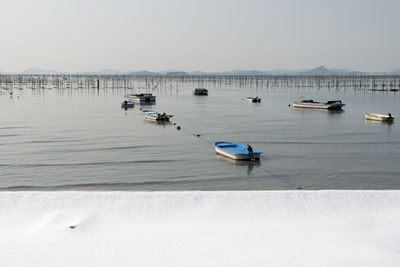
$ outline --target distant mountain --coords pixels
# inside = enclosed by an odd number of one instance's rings
[[[102,69],[104,70],[95,71],[91,71],[85,72],[82,74],[99,75],[119,75],[124,74],[127,72],[122,72],[117,70],[109,69]]]
[[[309,70],[301,72],[296,73],[296,74],[301,75],[330,75],[335,74],[335,73],[329,70],[323,66],[319,66],[319,67]]]
[[[393,74],[400,74],[400,69],[395,69],[397,70],[394,70],[390,73]]]
[[[39,75],[48,74],[63,74],[63,72],[53,70],[39,69],[34,68],[30,68],[30,69],[25,70],[20,73],[23,74],[41,74]]]
[[[78,72],[71,73],[52,70],[40,69],[34,68],[28,69],[19,73],[22,74],[42,75],[49,74],[59,75],[66,74],[97,75],[122,75],[145,76],[156,76],[167,75],[173,76],[196,75],[236,75],[251,76],[274,75],[350,75],[400,75],[400,69],[397,69],[390,72],[364,72],[342,69],[329,69],[321,65],[313,69],[295,70],[284,70],[280,69],[267,71],[253,70],[236,70],[217,72],[212,72],[196,71],[188,72],[180,70],[172,70],[160,72],[153,72],[144,70],[142,71],[122,71],[111,69],[105,69],[96,71]],[[0,74],[11,74],[11,73],[1,70],[0,69]]]
[[[266,71],[265,73],[268,75],[293,75],[293,74],[305,71],[307,70],[286,70],[278,69],[276,70]]]
[[[95,75],[127,75],[148,76],[161,75],[163,74],[158,72],[140,71],[122,71],[111,69],[102,69],[104,70],[94,71],[90,71],[78,73],[78,74]]]
[[[367,73],[362,72],[349,70],[341,69],[328,69],[323,66],[319,66],[319,67],[309,70],[295,73],[297,75],[362,75]]]
[[[230,72],[232,75],[265,75],[265,72],[254,70],[234,70]]]
[[[208,72],[198,71],[194,71],[192,72],[188,72],[189,75],[212,75],[212,73]]]
[[[183,76],[188,75],[188,73],[183,71],[176,71],[172,72],[167,72],[166,75],[177,76]]]
[[[333,74],[344,75],[363,75],[368,73],[363,72],[350,70],[344,69],[330,69],[331,72],[333,72]]]
[[[157,72],[141,71],[137,71],[135,72],[131,72],[127,73],[128,75],[145,76],[155,76],[162,75],[162,73]]]

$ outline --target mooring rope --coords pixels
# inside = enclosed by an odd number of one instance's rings
[[[292,183],[281,177],[280,177],[271,171],[270,171],[266,169],[261,166],[259,168],[263,170],[264,172],[269,174],[274,178],[277,180],[278,180],[286,184],[292,188],[294,188],[300,190],[303,188],[297,184]]]

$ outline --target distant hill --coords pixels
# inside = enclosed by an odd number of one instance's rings
[[[209,72],[199,71],[194,71],[192,72],[188,72],[189,75],[211,75],[213,74]]]
[[[122,72],[117,70],[109,69],[102,69],[104,70],[94,71],[88,71],[81,74],[99,75],[117,75],[124,74],[127,72]]]
[[[235,75],[265,75],[265,72],[254,70],[234,70],[230,72],[230,74]]]
[[[126,73],[129,75],[144,76],[155,76],[162,75],[161,73],[157,72],[141,71],[135,71],[137,72],[132,72]]]
[[[111,69],[102,69],[104,70],[94,71],[90,71],[78,73],[77,74],[96,75],[128,75],[147,76],[158,75],[162,75],[162,74],[157,72],[141,71],[122,71]]]
[[[323,66],[320,66],[313,69],[305,71],[294,73],[297,75],[358,75],[367,74],[362,72],[349,70],[341,69],[328,69]]]
[[[196,71],[197,72],[192,72],[189,74],[196,75],[244,75],[242,76],[249,75],[259,76],[266,75],[351,75],[366,74],[366,73],[355,71],[340,69],[328,69],[323,66],[320,66],[313,69],[299,70],[273,70],[269,71],[247,70],[235,70],[224,72],[213,72],[215,73]]]
[[[400,69],[395,69],[397,70],[394,70],[390,73],[393,74],[400,74]]]
[[[276,70],[266,71],[265,73],[269,75],[292,75],[296,73],[299,73],[307,70],[286,70],[278,69]]]
[[[63,74],[63,72],[58,71],[54,70],[38,69],[34,68],[30,68],[30,69],[25,70],[20,73],[23,74],[38,74],[42,75],[47,74]]]
[[[167,72],[166,75],[177,76],[183,76],[188,75],[188,73],[183,71],[176,71],[172,72]]]
[[[306,75],[329,75],[334,74],[334,73],[323,66],[319,66],[319,67],[306,71],[300,72],[295,74]]]
[[[400,75],[400,69],[397,69],[390,72],[364,72],[342,69],[329,69],[321,65],[313,69],[295,70],[283,70],[281,69],[265,71],[255,70],[236,70],[217,72],[212,72],[196,71],[188,72],[180,70],[172,70],[160,72],[153,72],[144,70],[140,71],[122,71],[111,69],[104,69],[96,71],[76,72],[71,73],[52,70],[33,68],[22,71],[20,74],[25,74],[40,75],[51,74],[55,75],[70,74],[93,75],[122,75],[145,76],[156,76],[167,75],[173,76],[196,75],[236,75],[251,76],[274,75],[309,75],[313,76],[318,75]],[[0,74],[12,74],[3,70],[0,70]]]
[[[342,69],[331,69],[330,71],[334,73],[333,74],[351,75],[364,75],[368,73],[363,72],[350,70]]]

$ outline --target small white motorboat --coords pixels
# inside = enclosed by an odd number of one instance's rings
[[[173,116],[172,114],[160,113],[153,110],[143,110],[141,111],[145,113],[145,118],[149,120],[155,121],[159,121],[168,122]]]
[[[247,102],[256,103],[260,103],[261,101],[261,97],[260,99],[257,95],[257,97],[247,97],[246,100]]]
[[[232,142],[217,142],[214,144],[216,152],[217,153],[227,157],[237,160],[250,160],[254,159],[255,160],[259,159],[262,152],[254,149],[249,145],[246,146]]]
[[[296,108],[316,109],[333,110],[340,110],[346,104],[343,104],[341,100],[332,100],[325,102],[316,102],[312,100],[299,100],[293,102],[293,107]]]
[[[366,120],[377,121],[386,121],[391,122],[395,119],[394,118],[391,114],[392,113],[388,113],[388,115],[381,114],[369,113],[365,113],[364,115]]]

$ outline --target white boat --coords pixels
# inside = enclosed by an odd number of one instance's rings
[[[369,113],[365,113],[364,115],[366,120],[379,121],[386,121],[391,122],[395,119],[394,118],[391,114],[392,113],[388,113],[388,115],[381,114]]]
[[[248,145],[247,147],[243,145],[232,142],[217,142],[214,144],[216,152],[217,153],[227,157],[237,160],[242,160],[259,159],[262,152],[258,150],[253,149]]]
[[[296,108],[316,109],[334,110],[338,110],[342,108],[345,104],[343,104],[341,100],[332,100],[325,102],[316,102],[312,100],[300,100],[298,101],[294,101],[293,103],[293,107]]]
[[[141,111],[145,113],[145,118],[149,120],[156,121],[161,121],[168,122],[173,116],[172,114],[160,113],[153,110],[143,110]]]
[[[139,94],[126,94],[124,95],[127,100],[132,101],[139,103],[148,103],[155,102],[156,100],[156,96],[154,96],[150,93],[143,93]]]
[[[260,99],[257,95],[257,97],[247,97],[246,100],[247,102],[256,103],[260,103],[261,101],[261,97]]]
[[[204,88],[195,88],[194,92],[192,93],[195,95],[203,95],[207,96],[208,94],[208,90]]]

